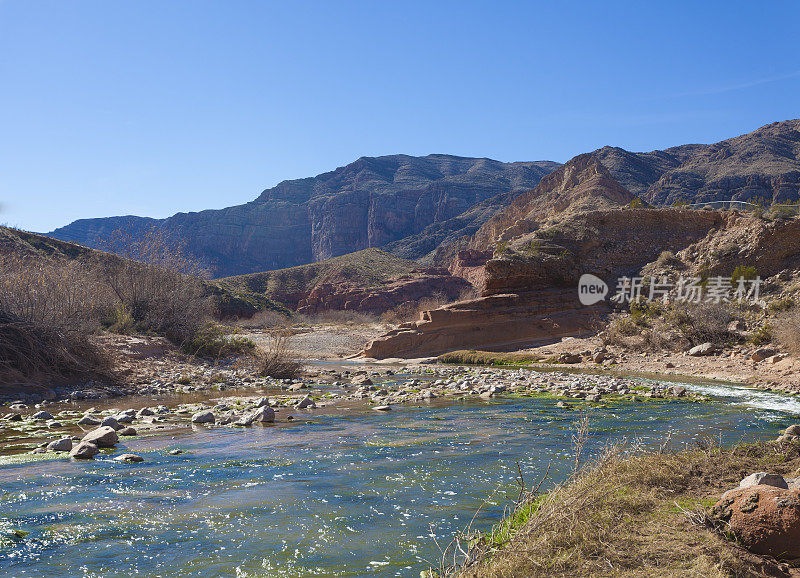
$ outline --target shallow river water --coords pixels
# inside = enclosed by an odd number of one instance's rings
[[[255,427],[244,429],[201,429],[181,435],[132,438],[126,448],[145,457],[143,464],[118,464],[106,456],[87,462],[56,460],[0,466],[0,528],[13,528],[31,532],[22,541],[5,540],[0,546],[0,574],[14,576],[416,576],[439,556],[434,536],[443,544],[468,523],[487,498],[473,526],[485,530],[500,519],[504,507],[516,496],[517,461],[530,485],[552,464],[547,485],[564,478],[571,464],[570,434],[578,412],[560,408],[550,399],[504,399],[427,407],[398,407],[392,412],[323,417],[280,427]],[[721,385],[688,385],[713,397],[710,403],[651,401],[646,403],[626,402],[588,409],[591,433],[589,453],[612,441],[624,439],[656,448],[669,439],[673,447],[711,436],[729,445],[743,439],[772,438],[800,415],[800,403],[793,397]],[[175,447],[186,451],[180,455],[167,454]]]

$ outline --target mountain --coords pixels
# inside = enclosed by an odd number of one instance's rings
[[[378,157],[363,157],[352,163],[316,177],[285,181],[265,191],[252,202],[222,209],[180,214],[160,220],[129,216],[79,220],[48,234],[54,238],[96,247],[102,237],[120,228],[136,231],[156,226],[182,240],[190,251],[208,263],[219,277],[277,269],[310,263],[371,247],[382,247],[395,243],[395,253],[405,258],[418,259],[433,251],[444,241],[472,233],[507,202],[503,199],[490,201],[499,195],[531,189],[559,164],[547,161],[505,163],[489,159],[436,155],[421,157],[394,155]],[[402,239],[423,235],[403,244]]]
[[[498,241],[507,241],[535,230],[548,219],[558,215],[562,217],[588,210],[606,209],[625,205],[638,198],[655,206],[669,206],[675,204],[697,204],[731,200],[770,204],[800,201],[800,120],[794,119],[770,124],[744,135],[709,145],[689,144],[658,151],[636,153],[609,146],[575,157],[542,179],[535,188],[516,196],[510,204],[485,222],[469,241],[468,247],[475,249],[489,249]]]

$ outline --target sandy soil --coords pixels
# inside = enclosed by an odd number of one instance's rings
[[[386,332],[389,326],[378,323],[372,324],[324,324],[313,326],[292,327],[292,335],[289,340],[289,347],[299,358],[308,359],[340,359],[356,354],[364,348],[365,344]],[[254,341],[262,348],[267,348],[270,338],[269,332],[250,332],[245,335]]]

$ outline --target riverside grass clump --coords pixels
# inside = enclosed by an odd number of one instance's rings
[[[294,379],[300,376],[303,369],[302,363],[296,360],[289,348],[289,339],[291,334],[289,330],[282,329],[273,331],[270,336],[266,348],[258,354],[257,359],[258,372],[260,375],[280,379]]]
[[[546,358],[536,354],[493,352],[471,350],[458,350],[438,356],[437,361],[441,363],[464,365],[492,365],[496,366],[511,365],[523,365],[542,361]]]
[[[546,471],[533,489],[525,489],[521,470],[518,482],[522,487],[518,499],[501,522],[485,533],[467,528],[442,549],[439,565],[428,572],[429,577],[484,577],[663,576],[705,576],[709,577],[771,575],[778,565],[755,557],[732,543],[710,517],[710,509],[724,491],[736,487],[743,476],[755,471],[768,471],[785,475],[796,474],[800,461],[797,444],[755,443],[725,448],[709,440],[677,452],[645,452],[632,445],[610,445],[574,470],[568,480],[540,493],[539,489],[548,482]],[[753,574],[755,567],[764,571]],[[581,462],[578,451],[575,462]]]

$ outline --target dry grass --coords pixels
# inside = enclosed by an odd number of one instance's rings
[[[800,310],[794,310],[778,316],[771,325],[773,333],[780,344],[784,347],[787,352],[796,357],[800,356]]]
[[[257,357],[258,371],[260,375],[272,377],[278,379],[293,379],[299,377],[304,365],[295,359],[295,356],[289,348],[289,339],[291,336],[291,331],[283,329],[284,330],[276,330],[271,333],[267,348]]]
[[[27,383],[40,380],[66,379],[93,376],[104,376],[108,366],[108,359],[89,340],[85,334],[23,320],[0,310],[0,384],[6,385]]]
[[[761,576],[779,570],[775,564],[750,554],[724,538],[702,522],[707,519],[706,512],[723,491],[735,487],[743,476],[756,471],[768,471],[784,474],[795,473],[800,463],[797,446],[764,443],[724,449],[711,443],[676,453],[643,453],[619,446],[609,447],[574,474],[572,478],[544,494],[535,490],[525,493],[507,518],[490,533],[472,538],[456,557],[439,569],[439,576],[522,576],[526,577],[583,576]],[[451,556],[459,549],[452,545],[445,554]]]

